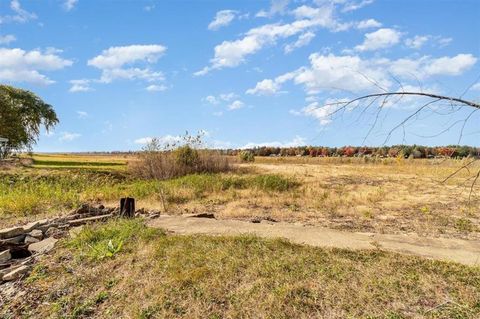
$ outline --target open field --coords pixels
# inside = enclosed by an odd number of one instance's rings
[[[268,217],[281,221],[320,225],[343,230],[385,233],[417,233],[421,235],[480,239],[480,185],[476,184],[471,192],[471,174],[464,170],[444,183],[440,182],[464,164],[466,160],[414,160],[343,158],[258,158],[254,164],[241,164],[239,170],[231,173],[190,175],[165,181],[135,179],[128,175],[127,162],[136,159],[132,157],[97,155],[47,155],[34,155],[32,166],[0,171],[0,212],[3,225],[12,224],[16,221],[29,219],[33,214],[38,217],[62,213],[84,202],[100,202],[115,205],[121,196],[134,196],[139,202],[139,206],[165,211],[170,214],[178,214],[188,212],[213,212],[220,218],[249,219],[259,217]],[[476,167],[470,167],[472,173]]]
[[[480,314],[480,268],[474,264],[470,266],[387,252],[369,233],[402,234],[418,239],[420,247],[432,237],[478,240],[480,236],[479,187],[464,183],[472,174],[463,171],[444,183],[439,182],[462,166],[464,162],[453,160],[415,160],[340,158],[258,158],[254,164],[236,164],[235,171],[218,174],[194,174],[162,181],[134,178],[129,172],[127,164],[137,158],[117,156],[41,154],[22,162],[26,165],[8,166],[0,170],[0,223],[5,226],[49,216],[62,215],[84,202],[117,205],[119,197],[132,196],[138,200],[137,207],[153,208],[172,215],[196,212],[213,212],[218,219],[265,219],[281,221],[284,226],[314,225],[363,234],[342,233],[342,236],[364,236],[364,248],[346,244],[349,249],[313,247],[293,244],[284,240],[241,235],[181,235],[146,227],[141,220],[114,220],[84,227],[77,238],[64,238],[55,250],[44,256],[25,280],[3,285],[0,291],[0,315],[6,318],[231,318],[245,317],[268,318],[477,318]]]
[[[280,240],[265,240],[250,236],[232,237],[189,236],[167,235],[160,230],[145,228],[139,220],[113,221],[106,224],[87,227],[74,239],[66,239],[52,255],[40,262],[18,290],[24,294],[19,298],[10,297],[0,308],[6,318],[248,318],[477,318],[480,314],[480,268],[450,263],[433,261],[376,250],[354,251],[338,249],[325,249],[296,245]],[[109,250],[109,243],[121,249]]]

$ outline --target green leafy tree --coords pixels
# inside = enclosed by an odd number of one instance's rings
[[[0,136],[9,139],[6,149],[0,150],[5,157],[11,150],[31,149],[33,145],[37,142],[42,125],[48,131],[52,129],[59,121],[53,107],[45,102],[35,94],[29,91],[6,85],[0,85]]]

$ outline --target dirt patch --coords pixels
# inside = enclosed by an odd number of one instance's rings
[[[307,226],[299,224],[279,223],[253,223],[235,220],[221,220],[201,218],[195,218],[180,216],[163,216],[150,222],[148,226],[162,228],[168,231],[181,234],[230,235],[252,234],[267,238],[285,238],[295,243],[321,247],[330,247],[352,249],[383,249],[395,252],[416,255],[438,260],[452,261],[468,265],[480,265],[480,241],[455,239],[421,237],[415,234],[403,235],[363,233],[348,233],[317,226]]]

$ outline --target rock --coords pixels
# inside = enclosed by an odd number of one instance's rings
[[[32,254],[37,253],[46,253],[54,248],[55,244],[58,240],[52,237],[49,237],[39,242],[28,245],[28,249]]]
[[[13,245],[22,243],[27,235],[23,234],[15,237],[14,237],[2,240],[0,240],[0,244],[13,244]]]
[[[40,226],[40,222],[39,221],[36,221],[29,223],[23,226],[22,225],[24,233],[28,233],[30,232],[39,226]]]
[[[31,244],[39,242],[40,240],[36,238],[29,235],[27,235],[24,241],[26,245],[27,244]]]
[[[39,240],[42,240],[43,238],[43,232],[41,230],[37,229],[34,230],[32,230],[29,234],[28,232],[28,236],[35,238]]]
[[[19,226],[15,226],[15,227],[8,228],[0,230],[0,239],[5,239],[14,237],[25,234],[24,228]]]
[[[19,278],[23,275],[29,272],[30,267],[26,266],[20,266],[14,270],[4,275],[2,279],[5,281],[10,281],[15,280]]]
[[[5,250],[5,251],[0,252],[0,264],[3,263],[4,263],[10,260],[11,259],[11,255],[9,250]]]
[[[55,227],[49,227],[45,233],[46,238],[47,237],[60,238],[65,234],[65,232]]]

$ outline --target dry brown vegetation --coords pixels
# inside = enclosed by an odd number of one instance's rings
[[[170,213],[190,211],[205,211],[214,212],[219,218],[234,218],[249,219],[253,217],[270,217],[277,220],[325,225],[332,228],[363,232],[404,233],[415,232],[421,235],[480,239],[480,185],[476,184],[471,193],[471,174],[465,171],[443,183],[441,181],[462,165],[463,161],[449,160],[406,160],[386,159],[377,161],[362,159],[340,158],[257,158],[256,163],[241,165],[251,170],[250,174],[274,174],[290,178],[298,182],[299,186],[283,192],[267,192],[256,189],[228,189],[204,193],[199,196],[188,195],[195,190],[184,189],[184,195],[190,199],[186,202],[170,203]],[[141,201],[142,205],[160,208],[156,201],[146,199]]]

